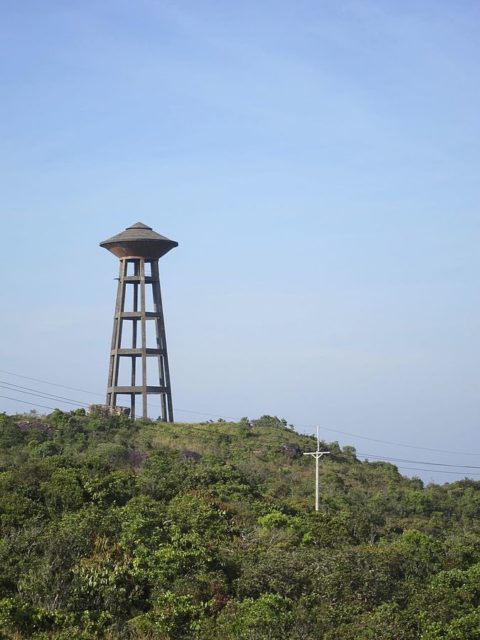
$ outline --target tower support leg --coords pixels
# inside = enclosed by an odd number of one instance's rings
[[[142,418],[148,418],[148,396],[160,396],[160,417],[162,421],[173,422],[173,407],[162,301],[159,275],[158,260],[131,257],[120,260],[120,266],[112,336],[107,395],[107,405],[113,408],[117,406],[119,396],[128,396],[130,400],[130,416],[136,418],[136,396],[140,395],[142,399]],[[121,344],[124,333],[124,323],[131,323],[131,341],[128,346]],[[155,344],[148,344],[148,335],[154,333],[147,330],[152,324],[155,328]],[[157,373],[149,379],[152,374],[152,368],[147,365],[153,357],[157,363]],[[124,384],[123,377],[127,364],[130,368],[128,384]],[[151,287],[152,310],[148,308],[147,299],[150,291],[147,287]],[[136,366],[140,363],[140,371]]]

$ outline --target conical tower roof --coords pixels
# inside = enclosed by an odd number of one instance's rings
[[[100,246],[110,251],[119,258],[134,257],[139,257],[157,259],[161,257],[174,248],[178,246],[177,242],[169,239],[157,233],[150,227],[141,222],[128,227],[122,232],[100,243]]]

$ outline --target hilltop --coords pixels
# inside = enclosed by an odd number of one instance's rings
[[[255,420],[190,424],[131,421],[126,416],[88,416],[81,410],[67,414],[57,410],[48,416],[0,414],[0,632],[3,639],[140,639],[257,640],[281,638],[339,640],[451,640],[480,638],[480,525],[480,483],[467,480],[439,486],[403,477],[393,464],[359,461],[353,448],[324,442],[332,454],[321,462],[322,511],[313,511],[313,461],[302,454],[315,448],[315,439],[298,433],[284,421],[267,415]]]

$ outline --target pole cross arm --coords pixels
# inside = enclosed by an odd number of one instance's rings
[[[309,455],[322,457],[320,456],[324,455],[328,455],[332,453],[328,451],[316,451],[314,452],[304,452],[303,455]]]

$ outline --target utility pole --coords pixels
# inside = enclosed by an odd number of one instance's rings
[[[331,453],[328,451],[320,451],[319,430],[318,424],[316,428],[317,440],[317,447],[316,451],[312,452],[307,452],[303,455],[312,456],[315,458],[316,464],[315,489],[315,510],[318,511],[319,509],[319,462],[320,458],[324,455],[328,455]]]

